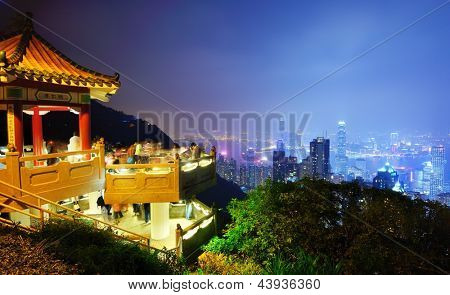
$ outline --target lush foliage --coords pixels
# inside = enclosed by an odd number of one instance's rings
[[[198,259],[199,266],[202,273],[208,274],[225,275],[254,275],[263,274],[263,269],[256,263],[250,259],[242,260],[238,257],[234,256],[228,256],[221,253],[219,254],[214,253],[210,252],[204,252]]]
[[[54,220],[44,225],[42,230],[33,235],[33,239],[40,241],[45,241],[45,247],[53,252],[62,259],[71,263],[79,265],[81,272],[85,274],[125,274],[129,275],[136,274],[174,274],[181,273],[183,270],[176,257],[170,257],[163,261],[156,252],[141,248],[134,244],[116,239],[110,231],[98,230],[89,225],[77,222],[77,223],[60,220]]]
[[[207,245],[206,250],[210,252],[238,256],[244,259],[249,258],[263,266],[268,273],[332,273],[367,274],[381,273],[386,274],[436,274],[449,269],[450,221],[450,209],[437,203],[409,199],[401,194],[386,190],[364,189],[355,183],[333,184],[323,181],[315,181],[306,179],[295,183],[284,184],[269,182],[264,186],[250,192],[248,198],[242,201],[233,200],[228,207],[233,220],[222,238],[216,238]]]

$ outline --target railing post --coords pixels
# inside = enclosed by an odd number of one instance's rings
[[[103,142],[101,141],[99,142],[97,142],[96,147],[99,151],[98,155],[99,165],[99,177],[102,181],[103,180],[106,178],[106,173],[105,154],[105,147]],[[106,188],[106,184],[104,184],[104,188]]]
[[[42,210],[41,203],[41,199],[38,198],[37,201],[37,205],[39,208],[39,218],[41,229],[42,230],[44,226],[44,211]]]
[[[96,149],[99,149],[99,153],[98,155],[100,162],[100,168],[105,169],[105,151],[104,144],[100,142],[96,144]]]
[[[6,165],[8,173],[8,178],[7,182],[13,186],[21,188],[20,170],[19,157],[19,152],[7,152],[6,155]],[[11,191],[12,191],[11,195],[15,195],[15,196],[19,197],[21,196],[21,192],[19,191],[15,192],[12,188]]]
[[[182,253],[182,228],[180,224],[177,224],[176,231],[175,239],[176,245],[176,253],[177,257],[181,257]]]
[[[212,204],[213,219],[215,231],[215,235],[219,234],[218,233],[217,222],[217,211],[218,213],[215,203]]]
[[[181,169],[180,165],[181,163],[180,159],[179,154],[176,154],[174,163],[175,163],[174,173],[175,175],[175,181],[174,185],[177,193],[180,198],[181,198],[180,194],[181,190],[181,186],[182,180],[180,179],[181,175],[180,171]]]

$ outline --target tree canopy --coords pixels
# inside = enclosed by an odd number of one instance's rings
[[[421,200],[412,200],[402,194],[389,190],[381,190],[361,187],[356,183],[333,184],[328,182],[306,179],[293,183],[283,183],[269,182],[251,192],[245,200],[233,200],[228,207],[232,220],[222,238],[216,238],[207,245],[206,250],[217,253],[252,259],[267,268],[280,258],[286,263],[295,264],[306,257],[313,257],[312,262],[316,267],[325,266],[319,273],[331,272],[330,265],[336,267],[340,273],[351,274],[441,274],[449,271],[450,219],[450,208],[435,202],[425,202]]]

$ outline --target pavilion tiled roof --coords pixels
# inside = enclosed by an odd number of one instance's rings
[[[29,16],[22,30],[4,37],[0,37],[0,82],[8,82],[17,78],[22,79],[56,84],[68,86],[86,87],[91,89],[91,96],[103,100],[108,100],[108,96],[114,94],[120,86],[119,78],[119,74],[111,75],[106,75],[87,68],[80,65],[73,61],[56,49],[47,41],[34,31],[33,24]]]

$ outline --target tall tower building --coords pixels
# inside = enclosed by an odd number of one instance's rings
[[[396,145],[400,144],[399,143],[399,133],[397,132],[392,132],[390,135],[390,144],[391,146]]]
[[[444,191],[444,174],[446,161],[445,160],[445,149],[443,145],[433,146],[431,149],[431,162],[433,171],[431,179],[430,196],[433,198]]]
[[[284,143],[282,139],[278,139],[280,140],[277,140],[276,146],[276,150],[279,151],[283,151],[283,152],[285,151],[285,147]]]
[[[329,139],[324,139],[323,137],[319,137],[310,142],[311,171],[312,177],[320,179],[327,179],[330,175],[329,152],[330,143]]]
[[[387,162],[384,167],[383,167],[377,171],[377,175],[374,177],[373,182],[373,186],[374,188],[383,189],[394,189],[399,179],[399,176],[396,170]]]
[[[343,120],[338,122],[337,143],[336,164],[336,172],[339,174],[346,176],[348,172],[348,159],[346,155],[347,144],[346,131],[346,124]]]
[[[367,164],[365,159],[363,158],[357,158],[355,161],[355,165],[360,171],[361,169],[363,179],[366,179],[367,177]]]
[[[275,150],[277,151],[273,151],[273,171],[272,175],[273,181],[278,182],[282,182],[284,181],[285,173],[285,154],[284,150]]]
[[[391,151],[394,153],[396,153],[398,150],[400,142],[399,139],[399,133],[395,132],[392,132],[390,135],[390,143]]]
[[[422,173],[423,171],[422,180],[422,193],[428,196],[430,195],[432,178],[433,176],[433,169],[431,161],[428,161],[423,163],[423,168]]]

